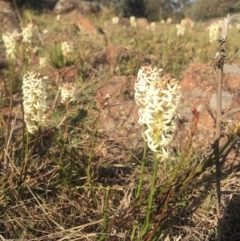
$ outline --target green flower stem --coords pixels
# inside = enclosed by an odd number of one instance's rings
[[[159,159],[158,161],[157,153],[154,153],[154,168],[152,178],[151,184],[151,188],[149,197],[148,206],[148,210],[146,218],[146,222],[148,226],[149,225],[151,213],[152,212],[153,200],[155,189],[156,180],[157,176],[158,166]]]
[[[185,155],[183,156],[182,156],[178,165],[175,169],[174,167],[174,170],[170,180],[170,183],[172,183],[176,177],[176,176],[178,172],[181,168],[182,164],[183,164],[186,158],[185,159]]]
[[[154,168],[152,176],[151,186],[150,193],[148,199],[148,207],[146,217],[144,224],[144,226],[137,240],[138,241],[142,241],[143,239],[143,237],[147,232],[151,224],[150,225],[151,219],[151,215],[153,207],[153,202],[155,190],[156,178],[157,178],[158,164],[159,160],[158,159],[158,154],[156,151],[154,154]]]
[[[103,227],[103,232],[106,232],[108,224],[107,212],[108,208],[108,204],[109,190],[109,185],[106,189],[105,199],[103,200],[105,200],[104,203],[104,208],[103,213],[104,211],[103,218],[104,222]],[[106,235],[105,233],[101,236],[100,241],[105,240],[106,240]]]
[[[144,148],[143,157],[141,164],[141,169],[139,182],[137,190],[136,197],[138,197],[140,193],[142,187],[143,179],[144,172],[147,159],[146,161],[147,144],[147,143],[145,140],[144,144]]]
[[[101,111],[99,111],[98,116],[96,121],[96,125],[93,137],[92,138],[90,153],[89,157],[86,171],[87,175],[87,183],[89,183],[90,184],[92,179],[93,173],[91,170],[91,164],[93,156],[95,143],[96,143],[96,138],[97,138],[99,122]]]

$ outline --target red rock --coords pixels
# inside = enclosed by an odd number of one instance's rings
[[[181,25],[185,26],[186,27],[191,27],[191,29],[194,25],[194,21],[190,18],[185,18],[181,20]]]
[[[145,18],[137,18],[136,22],[137,20],[137,26],[145,28],[148,27],[149,24],[147,19]]]
[[[80,14],[79,14],[75,20],[74,23],[81,31],[84,31],[91,34],[97,34],[97,30],[87,18]]]

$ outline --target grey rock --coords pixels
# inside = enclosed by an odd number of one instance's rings
[[[57,14],[62,14],[67,13],[71,11],[76,8],[77,8],[77,4],[76,1],[70,0],[59,0],[56,4],[53,10],[54,13]]]
[[[230,16],[230,24],[234,24],[232,25],[239,24],[240,22],[240,13],[236,13],[238,14],[234,14]]]
[[[235,64],[230,65],[228,64],[224,64],[224,73],[233,74],[240,74],[240,66],[239,66]]]
[[[98,13],[102,11],[103,9],[103,7],[101,3],[95,1],[91,2],[84,1],[70,0],[59,0],[52,11],[56,14],[62,14],[70,12],[75,9],[78,9],[81,14]]]
[[[227,92],[222,92],[222,107],[223,109],[228,108],[231,104],[233,98],[231,94]],[[216,110],[216,93],[215,93],[213,94],[212,95],[210,101],[210,107],[215,110]]]

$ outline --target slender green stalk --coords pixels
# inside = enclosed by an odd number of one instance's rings
[[[86,172],[87,174],[87,183],[89,183],[90,184],[92,180],[93,175],[93,171],[91,169],[91,164],[93,156],[95,144],[96,142],[98,131],[99,120],[101,111],[99,111],[98,116],[96,122],[95,130],[92,138],[90,150],[90,154],[88,160]]]
[[[25,148],[26,152],[25,152],[26,154],[24,160],[21,167],[20,178],[18,185],[19,186],[25,181],[27,173],[28,165],[34,152],[35,152],[37,145],[40,133],[40,127],[39,127],[37,132],[36,137],[33,142],[33,145],[30,151],[28,148],[30,142],[29,139],[29,134],[27,131],[27,135],[26,150]]]
[[[103,218],[104,222],[103,228],[103,234],[100,238],[99,240],[102,241],[106,239],[106,234],[104,232],[106,232],[108,225],[108,218],[107,214],[108,206],[109,190],[109,185],[106,189],[106,192],[104,202]]]
[[[134,241],[135,233],[136,233],[137,225],[134,225],[133,223],[133,227],[130,239],[132,241]]]
[[[152,176],[150,192],[148,199],[148,206],[145,220],[143,228],[140,233],[139,237],[138,237],[137,241],[139,241],[143,240],[143,237],[147,232],[151,224],[151,215],[153,207],[153,200],[155,191],[156,177],[157,179],[158,164],[159,160],[158,159],[158,153],[155,152],[154,155],[154,168]]]
[[[156,178],[157,178],[158,164],[159,160],[158,159],[157,153],[154,153],[154,168],[152,178],[151,184],[151,188],[148,202],[148,209],[146,219],[147,226],[148,224],[149,226],[150,220],[153,204],[153,199],[155,190]]]
[[[143,179],[144,172],[146,163],[147,159],[146,161],[147,146],[147,142],[145,140],[144,145],[144,147],[143,156],[141,164],[141,170],[140,174],[139,183],[137,188],[136,197],[138,197],[140,193],[142,187]]]

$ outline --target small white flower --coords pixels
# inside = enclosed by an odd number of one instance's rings
[[[162,160],[167,159],[169,159],[169,152],[166,148],[162,147],[161,150],[160,155],[162,159]]]
[[[177,24],[176,26],[177,32],[177,36],[183,36],[185,33],[185,26],[181,24]]]
[[[155,22],[151,22],[150,25],[150,30],[154,32],[155,31],[156,23]]]
[[[61,45],[62,49],[62,52],[64,57],[68,57],[70,54],[74,52],[73,45],[73,43],[72,42],[68,42],[64,41],[63,43],[62,41],[62,47]]]
[[[44,29],[42,32],[44,32],[42,33],[46,35],[49,31],[47,30],[49,29]]]
[[[32,51],[35,55],[38,51],[39,49],[36,45],[32,50]]]
[[[163,90],[160,92],[164,94],[162,98],[163,101],[166,102],[166,107],[167,107],[171,106],[173,98],[172,93],[167,90]]]
[[[26,27],[22,28],[22,32],[23,42],[27,43],[31,43],[32,42],[33,34],[35,27],[33,23],[29,23]]]
[[[171,18],[167,18],[166,22],[168,23],[166,24],[171,24],[172,23],[172,19]]]
[[[41,68],[46,66],[47,62],[47,58],[45,57],[40,57],[39,60],[39,64]]]
[[[8,32],[9,33],[2,34],[2,38],[6,49],[6,57],[9,59],[14,59],[16,58],[15,54],[16,50],[16,37],[15,33],[12,33],[12,34]]]
[[[60,21],[61,17],[62,16],[58,14],[56,17],[56,20],[59,21]]]
[[[130,19],[130,26],[132,27],[136,27],[137,26],[136,17],[135,16],[131,16]]]
[[[115,16],[112,18],[112,24],[116,25],[117,24],[119,23],[119,17]]]
[[[76,100],[75,94],[76,92],[76,86],[74,84],[70,83],[66,83],[61,86],[63,87],[60,87],[61,98],[61,102],[64,103],[69,102],[67,101],[72,102]]]
[[[212,42],[217,40],[219,33],[219,31],[222,25],[222,22],[220,21],[212,24],[211,24],[209,28],[208,27],[209,35],[209,42],[212,43]]]

